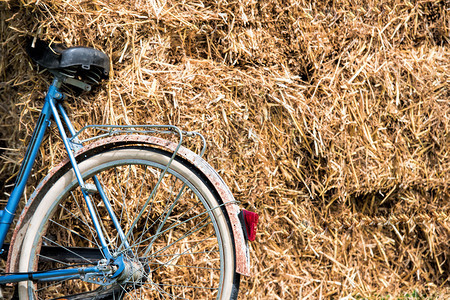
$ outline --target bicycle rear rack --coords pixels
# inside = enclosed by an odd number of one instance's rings
[[[162,169],[157,182],[138,215],[126,234],[124,232],[123,242],[119,248],[119,250],[124,250],[127,246],[126,242],[133,229],[136,225],[137,221],[144,212],[149,203],[153,198],[166,173],[170,172],[169,169],[183,143],[185,137],[191,138],[200,137],[202,142],[199,150],[196,154],[202,157],[206,148],[206,140],[200,133],[187,131],[183,131],[176,126],[170,125],[87,125],[73,135],[69,140],[72,145],[72,150],[75,151],[83,147],[83,143],[91,142],[91,141],[115,136],[128,135],[149,136],[172,135],[172,140],[176,139],[178,142],[170,141],[176,145],[166,165]],[[86,134],[89,138],[83,139],[78,138],[82,135]],[[84,186],[81,188],[87,191],[89,187]],[[106,201],[104,205],[108,206]]]
[[[199,137],[201,140],[201,145],[199,149],[197,149],[196,154],[202,157],[206,149],[206,141],[203,135],[197,132],[191,131],[184,131],[173,125],[87,125],[80,130],[70,138],[70,142],[77,148],[82,147],[82,144],[90,142],[94,140],[120,135],[128,135],[132,134],[139,135],[172,135],[178,138],[177,145],[175,155],[185,140],[184,138],[194,138]],[[90,137],[84,139],[80,139],[81,134],[85,134]]]

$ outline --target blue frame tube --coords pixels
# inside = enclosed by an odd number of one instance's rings
[[[17,282],[31,280],[47,280],[56,279],[60,280],[64,278],[71,279],[75,276],[79,277],[84,274],[91,273],[101,273],[98,267],[88,267],[86,268],[65,269],[57,270],[53,270],[42,272],[27,273],[17,274],[9,274],[11,275],[0,276],[0,284],[12,283]]]
[[[125,249],[129,249],[129,244],[126,239],[125,235],[116,216],[113,211],[112,206],[103,189],[96,175],[93,179],[95,183],[96,187],[109,214],[117,231],[119,236],[121,239]],[[72,139],[77,134],[66,112],[61,103],[57,103],[57,107],[71,135]],[[78,139],[77,137],[74,139]]]
[[[130,246],[120,225],[119,221],[116,216],[114,212],[111,204],[105,193],[99,180],[98,180],[97,176],[94,176],[93,179],[97,189],[109,214],[118,233],[118,234],[122,241],[123,247],[125,247],[125,250],[129,250]],[[121,248],[120,246],[119,249]]]
[[[59,93],[54,82],[50,87],[46,97],[44,105],[33,133],[32,138],[28,146],[26,154],[22,162],[15,186],[9,198],[5,209],[0,211],[0,248],[2,248],[8,231],[13,220],[20,199],[25,189],[26,183],[29,177],[45,133],[47,128],[51,123],[50,119],[52,115],[50,105],[48,100],[58,93]]]
[[[94,227],[97,232],[98,238],[104,254],[106,258],[113,258],[107,246],[107,243],[105,238],[99,221],[95,212],[95,209],[91,200],[86,190],[84,181],[81,174],[79,169],[73,152],[68,138],[61,120],[58,113],[54,98],[50,98],[49,101],[50,107],[53,114],[53,117],[59,131],[68,155],[70,161],[74,172],[81,188],[82,193],[86,203],[93,222]]]
[[[71,148],[71,142],[67,136],[62,122],[60,116],[61,115],[72,137],[76,134],[74,128],[61,104],[55,101],[63,98],[63,94],[59,91],[60,81],[56,77],[50,86],[46,96],[45,101],[24,158],[21,165],[13,190],[4,209],[0,211],[0,249],[2,248],[8,231],[14,218],[17,207],[26,186],[27,181],[31,174],[32,169],[47,128],[50,126],[52,117],[56,123],[81,189],[90,213],[102,247],[103,253],[106,258],[113,258],[109,250],[94,208],[91,200],[85,189],[84,181],[80,172]],[[88,267],[86,268],[77,268],[57,270],[51,270],[43,272],[31,272],[27,273],[11,274],[0,276],[0,284],[31,280],[55,280],[79,278],[84,274],[91,273],[103,273],[98,267]],[[110,206],[109,202],[101,187],[96,177],[95,182],[100,192],[104,202]],[[123,265],[123,257],[121,256],[114,260],[119,265]],[[127,245],[123,232],[119,231],[120,237],[124,240],[124,244]],[[114,274],[120,274],[124,266]],[[116,217],[113,213],[111,217]]]
[[[76,132],[65,110],[63,106],[59,101],[56,105],[64,122],[66,125],[72,137],[76,134]]]

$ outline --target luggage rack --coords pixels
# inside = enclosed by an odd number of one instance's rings
[[[172,125],[87,125],[73,135],[70,139],[75,151],[81,148],[84,143],[103,138],[120,135],[128,135],[132,134],[137,135],[153,135],[157,134],[166,135],[172,135],[177,137],[177,146],[175,152],[176,154],[184,141],[184,138],[200,138],[202,144],[200,150],[196,152],[201,158],[206,150],[206,141],[203,135],[194,131],[182,131],[179,127]],[[97,131],[96,135],[83,139],[79,138],[82,133],[84,133],[89,136],[89,130]]]

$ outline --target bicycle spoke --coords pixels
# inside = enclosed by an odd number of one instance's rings
[[[150,195],[147,199],[145,203],[140,211],[138,215],[134,220],[126,235],[127,239],[131,233],[133,229],[136,225],[139,219],[142,215],[146,209],[150,201],[152,201],[157,189],[159,186],[168,168],[168,165],[165,170],[161,174],[159,179],[152,191]]]
[[[187,288],[204,289],[213,290],[217,290],[217,288],[212,288],[202,287],[194,286],[178,285],[162,284],[163,283],[159,284],[156,284],[160,286],[173,287],[180,287]]]
[[[152,200],[152,201],[148,210],[148,214],[144,225],[144,228],[148,227],[147,228],[146,230],[141,233],[141,237],[139,239],[139,245],[142,241],[142,239],[145,234],[153,227],[165,212],[165,210],[150,226],[147,227],[147,226],[150,215],[151,210],[153,206],[154,200],[156,198],[155,196]],[[169,191],[169,194],[172,195],[172,192],[175,185],[178,180],[177,177],[174,182],[172,184]],[[161,182],[161,184],[164,184],[164,182]]]
[[[171,264],[165,263],[161,265],[164,265],[166,267],[172,267],[189,268],[196,269],[213,270],[218,271],[221,269],[219,268],[201,267],[195,266],[191,266],[183,265]],[[149,264],[155,264],[159,265],[161,264],[157,263],[154,262]]]
[[[150,245],[148,245],[148,250],[143,254],[146,255],[147,255],[151,248],[155,240],[159,235],[160,232],[162,228],[165,224],[167,220],[173,209],[178,202],[178,201],[183,193],[186,186],[185,183],[169,208],[164,219],[160,224],[150,243]]]
[[[57,243],[52,240],[48,239],[47,237],[43,237],[44,240],[48,241],[53,244],[60,247],[64,250],[80,258],[85,260],[87,263],[92,264],[93,262],[85,258],[73,251],[68,248],[61,245],[62,244]],[[65,265],[70,266],[70,264],[64,263],[60,261],[54,260],[53,258],[53,260]],[[51,259],[50,257],[46,257],[46,258]],[[41,254],[38,254],[42,257],[44,257],[40,255]]]
[[[126,184],[125,188],[124,186],[124,190],[122,193],[122,204],[123,202],[125,209],[126,207],[125,212],[127,220],[131,219],[130,215],[129,214],[129,210],[127,206],[128,202],[127,193],[129,186],[130,179],[129,178],[131,171],[131,165],[129,165],[127,166],[128,170],[126,173],[127,173],[127,178],[123,180]]]
[[[96,232],[94,228],[91,227],[93,226],[87,225],[88,228],[91,235],[94,239],[95,245],[100,249],[102,248],[99,244],[96,238],[94,238],[98,235],[95,233],[94,235],[94,232]],[[79,211],[83,217],[85,221],[84,223],[87,224],[89,224],[88,223],[85,216],[83,214],[80,205],[75,197],[73,192],[71,192],[72,197],[75,202],[77,206]]]
[[[106,245],[113,257],[123,257],[124,267],[119,281],[110,277],[102,278],[102,274],[84,277],[89,281],[83,283],[83,276],[77,276],[78,279],[35,282],[36,298],[61,298],[65,293],[78,297],[93,297],[97,294],[104,298],[129,300],[134,299],[222,299],[221,293],[231,285],[224,286],[223,281],[233,277],[224,272],[225,266],[234,274],[233,254],[226,252],[233,247],[223,247],[223,234],[227,243],[231,242],[222,203],[201,179],[195,179],[197,174],[177,161],[167,169],[167,160],[147,163],[139,157],[141,148],[126,150],[119,149],[106,152],[105,164],[82,172],[86,182],[94,183],[98,190],[88,190],[93,205],[91,214],[99,220],[99,227],[106,241]],[[43,247],[31,255],[31,261],[38,265],[37,270],[52,270],[62,266],[76,268],[79,264],[105,266],[109,273],[112,266],[113,260],[104,260],[98,234],[91,219],[82,194],[73,179],[67,183],[75,185],[62,188],[59,203],[44,221],[52,225],[39,227],[44,229],[39,237]],[[150,155],[152,159],[162,155],[159,150]],[[121,229],[126,239],[120,238]],[[103,287],[95,282],[109,284]],[[225,256],[231,263],[223,262]],[[124,152],[127,159],[120,159]],[[225,299],[231,297],[229,291]]]
[[[171,300],[172,299],[186,299],[188,298],[184,298],[178,297],[165,291],[159,286],[155,283],[152,283],[152,286],[156,288],[161,296],[162,295],[163,295],[165,300],[167,298],[164,295],[164,294],[169,296]]]
[[[142,184],[140,190],[139,195],[137,199],[139,200],[142,199],[142,195],[144,187],[144,184]],[[146,228],[147,225],[149,220],[149,214],[148,214],[144,224],[143,228]],[[149,167],[145,166],[143,177],[144,178],[146,178],[148,168]],[[134,215],[137,215],[138,213],[138,206],[137,204],[134,210]],[[149,213],[152,209],[153,205],[153,200],[150,204],[150,208],[149,206],[148,211]],[[137,239],[140,240],[146,233],[147,232],[142,232],[141,236]],[[133,238],[133,244],[137,243],[136,242]],[[117,248],[121,248],[123,246],[121,245]]]
[[[197,242],[197,244],[196,244],[190,248],[186,250],[186,252],[190,250],[191,249],[195,248],[195,247],[204,241],[210,238],[211,238],[212,234],[211,236],[201,241]],[[162,267],[163,266],[165,265],[163,264],[159,264],[162,265],[153,271],[156,271]],[[170,259],[169,261],[165,262],[168,263],[172,262],[175,258]]]
[[[151,239],[154,240],[163,234],[170,230],[172,230],[184,224],[208,213],[209,212],[205,212],[201,214],[200,214],[182,222],[174,225],[161,232],[156,235],[156,234],[151,237],[150,237],[145,240],[143,240],[140,244],[136,244],[132,246],[138,246],[141,244],[142,244]],[[147,253],[143,254],[145,255],[145,256],[149,254]],[[147,246],[150,247],[151,245]]]
[[[174,207],[176,203],[172,203],[172,205],[167,207],[159,217],[154,221],[153,222],[143,234],[140,235],[142,236],[150,230],[153,226],[154,225],[164,216],[166,216],[165,221],[167,218],[170,214],[170,210]],[[163,226],[165,222],[164,219],[161,223],[160,221],[160,226],[158,227],[162,227]],[[179,194],[182,192],[181,190]],[[144,240],[147,241],[148,239]],[[172,194],[171,191],[170,194]],[[151,247],[151,246],[152,245],[148,246]],[[149,239],[151,239],[150,237]]]
[[[117,201],[115,202],[119,205],[120,203],[121,208],[119,221],[122,225],[123,223],[124,207],[126,207],[126,202],[125,204],[124,199],[122,196],[122,201]],[[115,178],[119,178],[119,174],[117,168],[117,167],[114,168],[115,174]],[[119,186],[119,190],[122,195],[123,195],[122,189],[120,185]]]
[[[200,254],[204,254],[219,253],[219,251],[217,250],[213,251],[204,251],[196,252],[182,253],[184,254],[178,253],[173,254],[157,255],[151,257],[155,258],[164,257],[173,256],[190,255]]]
[[[174,229],[186,223],[206,214],[207,214],[214,209],[218,208],[220,206],[217,206],[217,207],[210,210],[197,215],[180,223],[178,223],[168,228],[163,231],[159,232],[159,233],[154,235],[155,239],[161,235],[166,232]],[[205,217],[205,219],[209,217]],[[201,224],[203,221],[200,222],[200,223]]]
[[[82,219],[77,216],[72,212],[65,207],[61,205],[59,205],[59,208],[64,210],[66,212],[72,215],[72,217],[73,217],[80,221],[86,226],[87,226],[92,230],[94,230],[94,228],[93,228],[88,224],[86,219],[84,218]],[[80,206],[79,206],[77,202],[77,205],[82,216],[84,216],[84,214],[82,214]],[[73,199],[76,201],[78,201],[75,198]]]
[[[95,242],[82,235],[75,231],[66,227],[59,223],[53,220],[49,220],[52,224],[56,224],[55,225],[60,227],[65,230],[66,230],[71,233],[90,243],[93,244],[95,244]]]
[[[196,230],[191,232],[192,229],[190,230],[185,234],[181,237],[176,240],[172,243],[168,245],[154,253],[152,254],[156,254],[161,252],[164,251],[178,242],[183,239],[197,232],[206,226],[212,223],[212,221],[210,221],[204,225]],[[148,251],[150,251],[150,249],[144,253],[144,256],[146,256],[148,255]],[[199,226],[197,225],[202,224],[200,223],[196,225]],[[194,229],[196,227],[195,225]],[[206,220],[208,219],[203,219]]]

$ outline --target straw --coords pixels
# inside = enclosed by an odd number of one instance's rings
[[[38,35],[48,41],[64,43],[68,46],[83,45],[103,50],[111,57],[113,70],[111,79],[93,92],[69,99],[67,105],[76,126],[80,128],[87,124],[172,124],[204,133],[209,147],[205,157],[226,181],[242,207],[260,214],[256,242],[251,243],[252,277],[241,279],[240,299],[390,298],[414,293],[444,299],[450,297],[450,203],[450,119],[450,29],[448,1],[261,1],[63,1],[28,0],[0,2],[0,98],[0,164],[3,201],[9,193],[41,106],[45,90],[51,80],[48,73],[39,74],[24,52],[25,37]],[[61,144],[53,133],[50,143],[42,147],[28,194],[42,177],[65,156]]]

